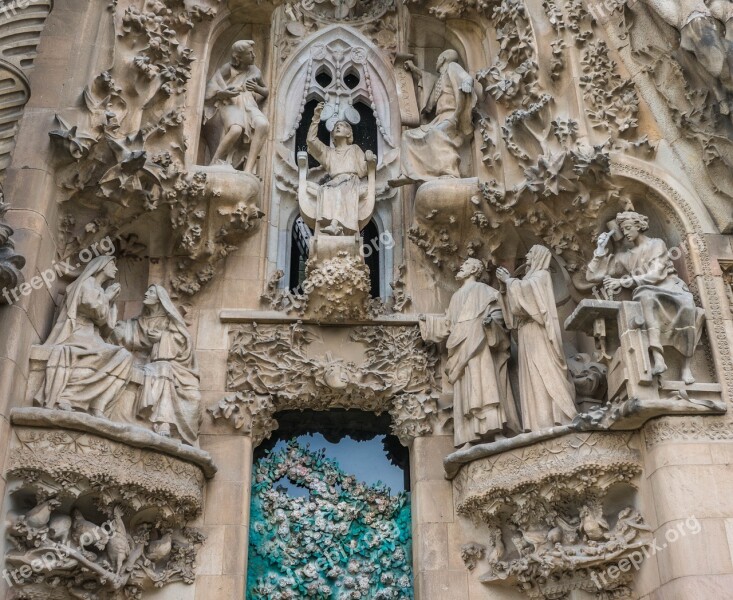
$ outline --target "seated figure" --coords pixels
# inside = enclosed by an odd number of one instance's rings
[[[306,179],[307,155],[299,152],[298,159],[300,171],[299,203],[304,221],[318,233],[337,236],[357,234],[368,222],[374,210],[376,157],[371,151],[365,152],[353,142],[353,132],[350,124],[343,120],[336,122],[332,134],[332,145],[328,146],[318,139],[318,126],[324,106],[323,101],[316,107],[307,137],[308,151],[323,167],[329,176],[329,180],[320,185],[308,183]],[[361,182],[367,176],[368,182]]]
[[[660,375],[668,369],[664,356],[664,347],[674,347],[683,356],[682,379],[687,385],[695,382],[691,369],[691,360],[701,336],[705,312],[695,305],[694,298],[686,284],[677,275],[665,242],[660,239],[647,237],[644,233],[649,227],[647,216],[630,211],[617,214],[615,223],[623,238],[630,244],[629,248],[617,247],[613,253],[608,247],[613,241],[614,231],[604,232],[599,236],[594,256],[587,268],[586,278],[592,283],[602,283],[609,294],[616,295],[624,289],[632,290],[632,299],[640,303],[654,361],[652,371],[653,375]]]
[[[135,409],[137,416],[150,421],[155,431],[161,435],[168,437],[173,435],[192,445],[197,441],[201,418],[200,403],[201,399],[198,369],[192,340],[184,320],[172,302],[165,288],[159,285],[151,285],[145,294],[143,311],[139,317],[117,323],[112,337],[131,351],[144,351],[149,361],[144,367],[144,380]]]
[[[118,400],[132,375],[133,357],[124,347],[106,342],[105,338],[112,330],[117,319],[116,299],[120,291],[119,283],[109,283],[116,277],[117,269],[114,256],[99,256],[90,262],[76,281],[69,285],[64,304],[56,324],[44,345],[50,348],[50,355],[47,363],[45,380],[34,401],[42,407],[87,412],[96,417],[104,418]]]
[[[418,128],[406,131],[402,135],[401,158],[402,175],[389,183],[396,186],[444,177],[460,178],[460,149],[473,136],[472,114],[482,90],[480,85],[459,63],[458,53],[454,50],[445,50],[437,59],[438,78],[430,85],[428,79],[431,75],[418,69],[410,60],[404,66],[416,76],[418,88],[423,91],[422,115],[432,120]]]

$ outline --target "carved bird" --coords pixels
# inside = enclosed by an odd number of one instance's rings
[[[114,530],[110,535],[106,548],[112,566],[116,574],[119,576],[127,558],[131,551],[131,546],[122,517],[123,511],[118,505],[114,510]]]
[[[52,513],[54,509],[60,506],[61,502],[53,497],[32,508],[25,516],[25,523],[29,528],[38,529],[42,528],[48,525]]]
[[[72,526],[72,517],[65,515],[55,515],[50,519],[49,526],[50,538],[65,545],[68,542]]]
[[[580,526],[580,531],[584,533],[589,540],[598,541],[604,538],[606,533],[609,529],[609,526],[602,514],[602,507],[597,504],[589,504],[582,507],[579,512],[581,521]]]
[[[166,558],[170,555],[172,548],[172,537],[170,531],[156,540],[151,540],[148,544],[145,555],[151,562],[156,563]]]
[[[79,509],[74,509],[72,513],[73,519],[71,533],[71,538],[74,543],[81,548],[94,544],[100,551],[104,548],[109,538],[105,531],[100,527],[85,518]]]

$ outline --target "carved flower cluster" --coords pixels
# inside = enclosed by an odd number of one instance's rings
[[[408,495],[404,492],[391,497],[389,489],[380,484],[369,486],[342,471],[336,462],[325,458],[322,452],[313,452],[292,440],[283,450],[270,453],[257,463],[254,475],[247,598],[255,600],[338,599],[408,600],[412,598],[410,554],[409,546],[411,521]],[[278,482],[284,479],[308,492],[306,497],[291,497]]]

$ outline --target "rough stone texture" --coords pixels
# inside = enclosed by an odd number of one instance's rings
[[[70,517],[76,508],[95,526],[116,520],[116,506],[124,507],[121,527],[136,532],[140,507],[167,506],[170,529],[195,528],[208,538],[198,551],[194,580],[143,591],[142,598],[200,600],[242,599],[245,590],[253,449],[276,430],[279,410],[349,408],[389,414],[393,432],[410,450],[416,600],[556,598],[595,600],[596,592],[567,565],[580,559],[607,570],[649,536],[663,541],[673,530],[686,532],[605,590],[640,600],[719,600],[733,586],[733,492],[728,471],[733,454],[733,285],[731,16],[729,2],[594,2],[583,0],[377,0],[368,3],[142,0],[35,0],[2,6],[0,180],[0,462],[7,529],[41,535],[43,502],[62,501],[54,517]],[[161,347],[131,344],[136,364],[106,423],[78,414],[38,415],[32,405],[45,377],[49,350],[40,351],[93,245],[110,238],[119,269],[118,320],[137,318],[150,284],[168,288],[182,338],[172,348],[190,348],[198,363],[203,420],[191,447],[133,426],[146,377],[143,365],[161,356]],[[459,286],[454,277],[468,257],[484,263],[482,282],[502,292],[504,273],[529,282],[523,258],[533,245],[546,246],[561,338],[554,347],[569,360],[578,413],[572,423],[552,422],[503,440],[497,427],[483,427],[486,388],[461,373],[459,395],[444,372],[453,365],[449,348],[419,340],[419,314],[444,315]],[[326,132],[348,121],[358,149],[377,158],[349,184],[350,218],[318,224],[317,240],[304,240],[309,276],[324,275],[311,298],[291,286],[294,227],[305,187],[323,190],[344,172],[297,158],[307,147],[307,128],[320,101]],[[24,468],[56,467],[61,457],[78,470],[88,467],[90,443],[161,465],[153,482],[147,470],[109,465],[146,495],[124,499],[90,470],[77,487],[56,473],[35,480]],[[617,236],[633,210],[641,236],[663,244],[669,253],[659,270],[587,267],[608,253],[629,267],[628,245],[641,238]],[[690,310],[672,329],[696,328],[686,340],[654,332],[659,316],[634,289],[679,284],[690,287],[675,297]],[[453,405],[466,405],[466,393],[474,401],[468,447],[454,448]],[[18,460],[17,440],[32,433],[64,448],[46,456]],[[348,222],[373,220],[380,256],[370,262]],[[516,356],[532,356],[521,347],[507,363],[517,405],[531,412]],[[223,109],[248,103],[246,117],[208,128],[203,123]],[[168,507],[178,475],[191,471],[184,507]],[[530,310],[521,313],[520,330],[546,318]],[[130,583],[122,568],[99,593],[114,597],[111,581]],[[378,275],[379,298],[369,298],[370,275]],[[537,564],[559,576],[551,590]],[[116,549],[106,547],[97,558],[99,570]],[[144,557],[162,529],[141,542]],[[234,144],[212,157],[228,132]],[[245,86],[215,97],[227,82]],[[704,328],[693,317],[693,306],[704,312]],[[628,452],[606,442],[628,441]]]

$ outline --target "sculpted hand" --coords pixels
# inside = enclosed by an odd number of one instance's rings
[[[462,92],[468,94],[472,93],[474,85],[473,84],[473,80],[471,79],[466,79],[461,83],[461,87],[460,88]]]
[[[496,275],[499,280],[503,283],[506,283],[510,278],[511,280],[511,276],[507,269],[503,268],[504,267],[499,267],[496,271]]]
[[[594,255],[600,257],[605,256],[607,252],[607,248],[608,244],[612,238],[613,233],[609,231],[600,234],[597,241],[597,246]]]
[[[158,330],[153,329],[149,330],[147,335],[152,341],[157,342],[161,340],[162,334],[159,330]]]
[[[114,283],[105,289],[105,294],[110,301],[116,299],[119,295],[121,291],[121,287],[120,283]]]
[[[255,92],[262,95],[263,91],[263,87],[259,85],[256,81],[252,80],[247,80],[245,83],[245,89],[251,92]]]
[[[419,321],[424,322],[426,321],[426,315],[424,314],[419,314],[418,319]]]
[[[621,281],[622,280],[610,277],[606,277],[603,282],[604,288],[609,295],[614,295],[619,294],[623,287]]]
[[[483,325],[486,327],[490,326],[493,322],[493,317],[491,316],[486,316],[483,321]]]
[[[322,113],[325,106],[325,102],[319,102],[314,111],[313,120],[314,121],[320,121],[320,118]]]
[[[229,99],[237,97],[241,93],[240,90],[233,88],[227,88],[218,92],[217,93],[217,98],[221,100]]]
[[[367,162],[367,163],[376,162],[376,155],[371,150],[367,150],[365,153],[365,158]]]

